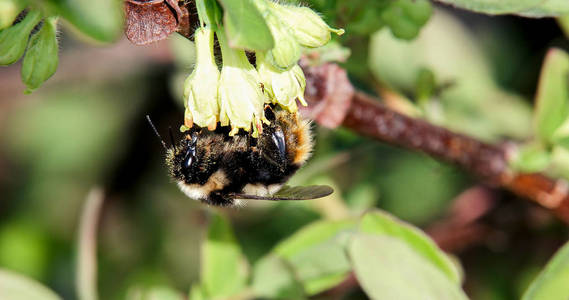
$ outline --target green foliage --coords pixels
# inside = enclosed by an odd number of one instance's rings
[[[544,1],[540,0],[438,0],[441,2],[447,3],[465,9],[488,14],[515,14],[534,17],[557,16],[569,13],[569,2],[562,0],[548,0]]]
[[[446,275],[451,282],[457,284],[461,284],[460,272],[446,254],[441,251],[437,246],[425,233],[410,225],[398,220],[384,212],[379,211],[377,212],[371,212],[365,215],[361,220],[359,230],[364,233],[383,235],[396,237],[403,241],[412,249],[435,266]]]
[[[418,35],[419,31],[429,18],[432,12],[432,8],[430,2],[426,0],[397,0],[399,1],[394,1],[381,13],[381,17],[391,30],[395,37],[403,39],[413,39]]]
[[[38,300],[60,300],[61,298],[51,291],[39,283],[35,281],[15,273],[6,270],[0,269],[0,294],[3,300],[27,300],[31,299]]]
[[[552,259],[547,264],[547,265],[534,281],[523,295],[522,300],[538,300],[536,299],[560,300],[569,298],[569,289],[567,289],[567,282],[569,282],[569,243],[566,243],[563,247],[559,249]]]
[[[224,23],[231,47],[258,51],[269,50],[273,48],[275,44],[273,37],[264,19],[258,9],[252,2],[252,0],[219,0],[224,10]]]
[[[213,214],[208,230],[207,239],[202,245],[202,264],[201,268],[203,292],[210,298],[225,297],[237,294],[244,289],[247,278],[247,264],[236,241],[229,223],[222,215]]]
[[[204,23],[211,26],[212,30],[217,30],[218,26],[221,21],[221,14],[222,12],[217,1],[213,0],[197,0],[196,3],[196,8],[198,11],[198,15],[200,19],[200,22]]]
[[[95,41],[107,43],[115,41],[122,32],[124,20],[122,9],[122,1],[114,0],[91,1],[87,0],[59,0],[37,1],[30,4],[26,1],[0,0],[0,55],[0,65],[7,65],[15,63],[23,56],[27,44],[27,50],[22,67],[22,80],[27,86],[25,93],[31,93],[53,75],[57,68],[58,62],[57,25],[57,19],[61,16],[79,32]],[[29,11],[23,20],[9,27],[19,12],[25,8]],[[30,37],[32,31],[43,17],[43,22],[41,29]]]
[[[30,11],[21,22],[11,27],[0,30],[0,65],[7,65],[12,64],[19,60],[22,55],[23,55],[27,45],[29,36],[31,32],[41,19],[41,15],[39,11]]]
[[[339,221],[322,220],[308,225],[279,244],[264,257],[254,264],[251,288],[255,296],[270,299],[303,299],[308,296],[312,296],[329,289],[344,280],[350,271],[354,271],[367,294],[373,298],[382,298],[377,295],[395,295],[402,292],[401,288],[406,291],[403,295],[409,299],[413,296],[424,294],[434,297],[445,295],[446,299],[466,299],[460,288],[460,276],[456,266],[428,237],[419,230],[380,211],[372,211],[363,216],[360,220],[350,219]],[[215,257],[223,262],[226,272],[220,273],[215,279],[231,286],[236,280],[241,287],[242,277],[232,276],[232,266],[239,263],[238,255],[233,255],[231,260],[226,259],[227,255],[220,255]],[[220,236],[228,233],[230,229],[218,230],[220,217],[216,217],[210,226],[209,232],[216,231]],[[190,299],[202,299],[199,287],[193,287]],[[233,294],[227,292],[225,296],[240,294],[240,289],[233,289]],[[409,280],[413,281],[413,289],[405,288]],[[211,288],[202,295],[211,296]],[[232,241],[232,249],[237,248],[232,239],[225,238]],[[412,273],[411,279],[404,277]]]
[[[122,11],[123,3],[118,0],[100,0],[96,1],[84,0],[48,0],[43,3],[48,11],[55,15],[61,16],[71,24],[76,29],[81,33],[96,41],[104,43],[109,43],[115,41],[121,36],[124,22],[124,15]]]
[[[31,37],[22,65],[21,72],[22,80],[27,86],[25,93],[30,93],[37,89],[40,85],[54,74],[57,68],[58,62],[58,46],[56,34],[56,30],[57,18],[51,17],[44,20],[44,22],[39,32]]]
[[[569,56],[561,50],[553,49],[548,52],[543,66],[536,98],[536,110],[534,118],[536,129],[536,134],[541,141],[546,145],[551,145],[555,132],[567,118],[569,114]],[[557,139],[563,139],[565,136],[557,134]]]
[[[348,250],[358,281],[368,296],[373,299],[468,299],[464,293],[457,284],[453,282],[438,269],[410,247],[402,240],[391,236],[359,234],[353,238]]]
[[[484,53],[479,40],[468,32],[468,29],[455,18],[443,11],[438,11],[421,31],[421,35],[413,41],[403,41],[395,38],[388,32],[383,30],[371,35],[369,55],[369,67],[375,78],[392,89],[414,95],[417,87],[417,79],[426,68],[431,71],[439,84],[449,83],[449,87],[440,91],[430,101],[438,105],[439,109],[432,112],[427,110],[424,117],[438,125],[488,141],[500,140],[506,137],[523,140],[531,135],[531,110],[526,99],[502,88],[494,79],[490,62]]]
[[[312,2],[316,8],[326,14],[332,19],[338,18],[342,23],[342,26],[346,26],[346,32],[352,35],[356,34],[363,35],[371,34],[385,26],[389,28],[396,37],[404,39],[411,39],[417,36],[420,29],[427,21],[432,13],[432,7],[429,1],[425,0],[411,1],[413,0],[398,0],[392,1],[388,0],[372,1],[359,0],[355,1],[336,1],[332,10],[330,8],[330,1],[323,1],[313,0]]]
[[[557,172],[563,174],[567,174],[567,164],[559,160],[560,156],[552,155],[553,151],[559,148],[569,149],[569,55],[562,50],[558,49],[550,49],[543,64],[540,76],[536,98],[536,108],[534,114],[534,128],[536,140],[530,142],[520,148],[516,156],[511,160],[510,164],[515,170],[523,172],[538,172],[546,170],[552,163],[552,159],[557,165]]]
[[[271,299],[305,299],[304,289],[298,279],[296,278],[292,268],[284,259],[274,255],[270,255],[259,260],[254,266],[252,284],[252,288],[256,296]]]

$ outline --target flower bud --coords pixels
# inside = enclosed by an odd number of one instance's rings
[[[36,10],[30,10],[24,19],[20,22],[10,27],[0,30],[0,65],[8,65],[16,62],[23,55],[29,40],[29,36],[34,27],[41,21],[41,13]]]
[[[297,106],[296,101],[297,99],[305,106],[307,105],[304,98],[304,92],[306,84],[305,78],[302,70],[297,63],[288,70],[284,71],[274,68],[271,63],[268,62],[264,54],[257,52],[257,68],[263,84],[265,91],[269,96],[273,103],[277,103],[286,109],[291,112],[297,112]]]
[[[222,126],[231,125],[232,129],[230,135],[236,134],[240,128],[250,132],[252,124],[253,126],[253,136],[258,138],[258,134],[262,129],[262,121],[268,122],[264,116],[264,103],[270,101],[263,93],[261,87],[261,81],[259,75],[255,69],[248,61],[244,51],[230,48],[223,27],[216,32],[222,53],[223,65],[221,72],[219,90],[220,104],[221,108],[220,115],[220,121]]]
[[[330,31],[342,36],[344,29],[334,29],[328,26],[316,12],[307,7],[300,7],[289,5],[283,5],[273,2],[269,2],[272,12],[276,15],[279,20],[287,25],[298,43],[303,46],[315,48],[325,45],[331,38]]]
[[[273,37],[275,42],[274,48],[268,51],[267,57],[272,64],[276,67],[283,70],[288,69],[297,63],[300,57],[302,51],[301,47],[289,29],[288,26],[283,23],[273,14],[268,14],[265,19]]]
[[[11,26],[14,21],[20,12],[24,9],[24,5],[23,1],[19,0],[0,0],[0,30]]]
[[[215,129],[220,111],[219,103],[218,90],[220,75],[215,59],[213,51],[213,31],[207,27],[202,27],[195,30],[196,64],[194,70],[187,78],[184,85],[184,94],[186,110],[185,115],[185,125],[189,127],[195,124],[201,127],[207,127],[211,130]]]

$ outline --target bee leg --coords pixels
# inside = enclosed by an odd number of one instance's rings
[[[230,206],[234,204],[234,200],[226,195],[228,194],[221,192],[223,191],[215,191],[211,193],[206,201],[207,203],[208,204],[216,206]]]

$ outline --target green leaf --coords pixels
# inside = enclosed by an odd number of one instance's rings
[[[426,0],[399,0],[394,2],[383,11],[381,15],[382,20],[388,25],[395,36],[402,39],[411,39],[417,36],[422,26],[427,22],[432,12],[432,8],[430,2]]]
[[[80,32],[99,42],[109,43],[114,41],[121,37],[123,30],[124,17],[123,10],[123,1],[117,0],[99,0],[95,1],[89,0],[46,0],[45,5],[54,13],[63,17]]]
[[[12,25],[18,15],[24,8],[28,1],[18,0],[0,0],[0,30],[8,27]]]
[[[312,296],[327,290],[339,284],[346,279],[348,274],[345,272],[340,272],[338,273],[324,274],[319,277],[308,280],[303,282],[304,288],[307,294]]]
[[[257,51],[264,51],[272,49],[275,45],[274,40],[268,27],[265,21],[255,5],[249,0],[219,0],[224,10],[224,25],[229,39],[229,43],[232,48],[238,48]]]
[[[541,72],[536,98],[536,106],[534,118],[534,123],[536,134],[542,142],[548,145],[552,142],[552,138],[555,132],[566,119],[569,114],[569,56],[563,51],[559,49],[551,49],[547,54]]]
[[[239,292],[245,287],[245,283],[247,279],[247,265],[240,248],[231,229],[229,222],[220,215],[216,214],[212,216],[208,231],[207,239],[202,245],[202,267],[201,272],[202,284],[205,294],[210,298],[231,296]]]
[[[200,22],[202,22],[210,26],[211,26],[212,30],[217,30],[219,24],[221,20],[221,9],[217,1],[213,0],[196,0],[196,7],[198,11],[198,17],[200,18]]]
[[[16,62],[24,53],[31,32],[41,19],[41,15],[39,11],[31,10],[22,21],[15,25],[0,31],[0,65],[8,65]]]
[[[460,272],[455,265],[449,258],[428,236],[418,229],[381,211],[368,212],[362,219],[359,228],[361,232],[382,235],[386,235],[397,238],[408,245],[413,250],[426,261],[431,263],[436,267],[453,282],[459,284],[461,280]]]
[[[437,0],[440,2],[446,3],[457,7],[482,13],[491,14],[500,14],[513,13],[527,10],[534,7],[538,6],[544,0]]]
[[[373,299],[397,299],[401,300],[410,299],[468,299],[457,283],[451,281],[441,270],[437,268],[428,260],[399,239],[390,236],[380,235],[371,235],[363,233],[355,235],[349,247],[349,255],[353,264],[354,270],[359,283],[368,296]]]
[[[528,17],[537,17],[560,16],[569,14],[569,1],[563,0],[547,0],[542,2],[540,5],[531,8],[527,10],[518,14]]]
[[[569,298],[569,290],[566,285],[569,281],[569,243],[566,243],[554,256],[547,264],[543,270],[531,284],[522,297],[523,300],[543,299],[554,300],[564,300]]]
[[[290,264],[298,278],[301,282],[307,295],[313,295],[330,288],[343,280],[351,269],[350,264],[345,254],[345,244],[347,239],[355,229],[355,220],[345,220],[343,221],[318,221],[307,226],[277,246],[274,251],[278,256],[284,258],[288,264]]]
[[[356,224],[354,220],[344,220],[342,221],[317,221],[308,225],[293,235],[277,245],[274,252],[280,256],[286,258],[290,258],[309,248],[324,242],[331,238],[332,238],[342,231],[354,229]]]
[[[25,93],[31,93],[54,74],[57,68],[58,62],[58,47],[56,33],[56,28],[57,18],[51,17],[44,20],[44,23],[39,32],[31,37],[22,65],[21,72],[22,81],[26,84],[26,89]]]
[[[316,294],[337,284],[339,282],[327,280],[331,275],[334,279],[339,277],[343,279],[351,269],[350,263],[346,255],[344,245],[336,239],[332,239],[322,243],[318,244],[307,249],[291,257],[287,260],[293,267],[299,279],[305,287],[307,294],[312,295]]]
[[[510,165],[514,170],[525,173],[540,172],[549,166],[551,162],[551,153],[546,149],[544,149],[542,145],[538,143],[533,143],[531,144],[525,145],[520,148],[518,153],[514,160],[510,162]]]
[[[0,269],[0,298],[3,300],[27,300],[31,299],[38,300],[59,300],[61,298],[53,292],[41,284],[31,279],[10,271]]]
[[[442,2],[465,9],[487,14],[515,14],[530,17],[537,17],[558,16],[569,13],[569,2],[562,0],[439,0],[437,1]]]
[[[436,87],[437,89],[436,77],[433,71],[427,68],[421,68],[417,75],[415,91],[416,98],[418,102],[422,104],[426,104],[425,102],[429,100],[435,93]]]
[[[259,260],[255,265],[253,273],[252,287],[257,297],[275,299],[305,299],[304,292],[302,285],[296,278],[290,265],[286,263],[283,259],[273,255],[270,255]]]

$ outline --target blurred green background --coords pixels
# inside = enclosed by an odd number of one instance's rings
[[[104,49],[85,44],[63,30],[60,41],[60,65],[54,77],[32,95],[24,97],[18,64],[0,69],[0,266],[40,280],[66,299],[75,299],[74,274],[79,215],[87,194],[94,187],[102,187],[106,194],[98,236],[99,291],[101,299],[123,299],[137,290],[160,286],[174,288],[186,293],[191,283],[199,279],[199,250],[210,213],[207,207],[186,198],[168,178],[160,145],[143,117],[148,113],[162,133],[182,123],[181,82],[190,71],[193,61],[192,43],[177,37],[144,47],[136,47],[123,40]],[[369,45],[347,34],[340,42],[351,49],[352,56],[344,63],[355,85],[373,94],[379,86],[397,91],[401,101],[415,102],[421,116],[437,124],[493,142],[509,139],[524,140],[531,135],[531,107],[543,58],[550,47],[569,49],[569,42],[553,19],[528,19],[509,16],[493,17],[438,7],[415,41],[396,40],[388,29],[383,29],[369,36]],[[254,262],[266,253],[279,241],[311,221],[356,216],[372,207],[379,207],[428,231],[444,220],[461,193],[477,186],[477,182],[456,168],[433,160],[421,154],[413,153],[360,137],[345,129],[330,130],[315,126],[316,146],[312,159],[292,180],[293,184],[319,183],[333,186],[337,192],[327,198],[304,203],[250,203],[242,207],[225,210],[231,218],[237,238],[250,262]],[[459,237],[449,247],[462,262],[466,276],[465,289],[474,299],[517,299],[536,273],[568,235],[565,227],[542,210],[505,192],[490,189],[492,208],[480,221],[488,231],[473,242]],[[422,103],[417,95],[417,80],[423,72],[434,74],[436,84],[447,86]],[[366,299],[363,293],[355,291],[344,296],[350,299]]]

